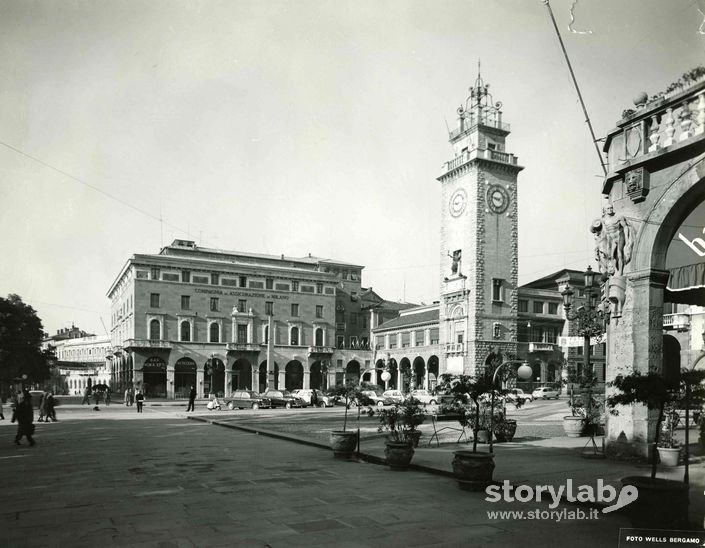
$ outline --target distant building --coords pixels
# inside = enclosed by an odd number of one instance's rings
[[[375,301],[370,290],[363,289],[361,283],[363,266],[310,256],[300,257],[277,256],[202,248],[189,240],[176,240],[157,254],[137,254],[130,257],[107,293],[111,301],[111,340],[115,353],[113,381],[116,386],[141,385],[150,397],[185,398],[192,384],[200,395],[215,394],[228,396],[237,388],[264,389],[326,388],[346,379],[358,379],[374,357],[369,345],[369,303]]]

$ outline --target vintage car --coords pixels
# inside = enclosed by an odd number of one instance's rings
[[[225,399],[225,403],[229,409],[251,409],[255,410],[261,408],[268,408],[272,406],[271,401],[267,398],[259,395],[258,393],[251,390],[235,390],[231,397]]]
[[[280,407],[288,409],[295,407],[307,407],[308,404],[301,398],[295,396],[289,391],[274,390],[270,389],[263,393],[262,397],[269,399],[273,408]]]

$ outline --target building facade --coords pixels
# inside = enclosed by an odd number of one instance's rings
[[[326,388],[348,379],[358,379],[371,363],[369,311],[364,308],[366,290],[361,285],[363,266],[310,257],[298,258],[241,253],[202,248],[187,240],[176,240],[157,254],[132,255],[108,291],[111,302],[111,340],[114,350],[113,384],[119,388],[131,385],[141,386],[152,397],[178,398],[187,396],[191,386],[195,386],[199,395],[216,394],[228,397],[234,389],[245,388],[263,391],[267,388]]]

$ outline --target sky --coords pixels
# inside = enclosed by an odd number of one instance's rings
[[[200,246],[245,252],[323,257],[363,265],[363,283],[387,299],[429,303],[439,298],[440,166],[453,158],[446,127],[455,128],[455,109],[464,102],[480,70],[512,131],[505,148],[519,157],[519,278],[522,284],[564,268],[585,269],[593,260],[593,238],[587,228],[602,211],[602,170],[545,4],[540,0],[271,0],[183,1],[92,0],[3,2],[0,13],[0,296],[15,293],[35,308],[49,334],[73,324],[89,332],[105,335],[110,316],[106,292],[128,259],[134,253],[156,253],[175,238],[195,240]],[[653,95],[705,60],[704,0],[553,0],[551,4],[598,139],[613,127],[641,90]]]

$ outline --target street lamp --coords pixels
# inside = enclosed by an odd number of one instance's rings
[[[583,337],[583,353],[585,361],[584,377],[587,381],[586,385],[587,391],[587,404],[586,411],[588,418],[591,412],[592,398],[592,388],[595,378],[590,360],[590,344],[592,338],[600,337],[604,334],[606,317],[604,312],[598,305],[598,297],[599,287],[594,287],[595,273],[589,265],[584,274],[585,298],[585,304],[572,311],[574,292],[568,283],[562,292],[563,302],[567,321],[577,321],[577,329],[578,335]]]
[[[514,360],[509,360],[500,364],[495,370],[492,379],[491,407],[490,412],[490,422],[489,445],[489,452],[493,453],[493,424],[495,401],[495,392],[494,388],[499,371],[505,366],[519,363],[520,365],[517,370],[517,376],[525,380],[526,380],[531,378],[533,371],[526,361]]]

